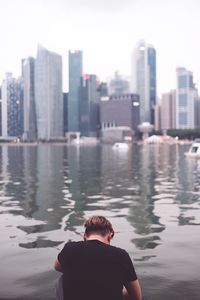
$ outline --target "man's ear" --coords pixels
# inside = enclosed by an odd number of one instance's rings
[[[85,233],[84,234],[84,241],[88,240],[87,239],[87,237]]]
[[[107,237],[108,241],[109,242],[110,242],[113,236],[114,235],[110,232]]]

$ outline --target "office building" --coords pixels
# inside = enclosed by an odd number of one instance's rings
[[[71,132],[80,132],[79,116],[80,112],[79,113],[80,106],[79,108],[80,92],[81,83],[82,71],[82,51],[76,50],[78,51],[69,51],[69,83],[68,104],[68,131]]]
[[[45,140],[49,140],[58,139],[63,137],[63,104],[62,81],[62,58],[61,56],[42,47],[38,45],[37,55],[35,63],[35,102],[36,108],[37,130],[38,139]]]
[[[64,136],[66,136],[68,131],[68,93],[63,93],[63,124]]]
[[[155,119],[154,128],[157,132],[157,130],[161,130],[161,105],[159,100],[158,100],[156,105],[155,106]]]
[[[0,88],[0,136],[2,136],[2,101],[1,90],[1,86]]]
[[[172,90],[168,93],[166,93],[162,94],[161,101],[161,128],[165,133],[168,129],[172,129],[176,128],[176,91],[174,90]]]
[[[32,57],[28,57],[27,59],[23,59],[22,62],[22,73],[24,85],[24,131],[23,138],[26,140],[35,140],[37,137],[37,128],[36,117],[35,96],[35,82],[34,78],[35,74],[35,59]]]
[[[195,87],[193,80],[193,76],[192,72],[184,68],[177,68],[176,72],[177,76],[177,83],[176,104],[176,128],[179,129],[194,129],[195,127],[195,102],[198,97],[196,88]]]
[[[148,122],[154,125],[155,121],[154,113],[156,102],[156,51],[154,47],[145,43],[145,41],[140,41],[135,49],[133,53],[132,60],[132,65],[131,86],[132,92],[138,94],[140,98],[140,122]]]
[[[195,100],[195,110],[194,108],[195,112],[195,128],[200,128],[200,97],[198,96]]]
[[[139,117],[140,107],[139,96],[136,94],[125,94],[120,96],[115,95],[108,97],[110,98],[106,101],[101,101],[100,105],[101,127],[102,130],[106,130],[107,128],[122,127],[128,127],[132,130],[136,132],[138,130],[138,126],[140,123],[140,115]]]
[[[13,137],[21,137],[23,133],[23,82],[21,78],[17,79],[12,76],[12,73],[8,73],[7,72],[6,77],[3,81],[2,86],[2,135],[4,138]]]
[[[82,80],[82,82],[80,92],[80,132],[82,136],[97,137],[100,129],[99,103],[100,101],[100,94],[98,90],[98,84],[96,75],[90,75],[86,74],[88,75],[83,75]]]
[[[109,95],[119,95],[128,94],[130,92],[129,88],[129,84],[128,80],[127,80],[121,76],[118,72],[115,72],[114,77],[111,78],[109,82]]]
[[[102,98],[106,98],[104,99],[108,98],[108,86],[106,82],[100,82],[98,86],[98,91],[101,99]]]

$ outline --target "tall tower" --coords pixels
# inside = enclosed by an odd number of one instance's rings
[[[61,56],[42,47],[38,46],[36,62],[35,63],[35,101],[36,107],[37,129],[38,139],[42,139],[46,140],[55,139],[63,136],[63,105],[62,82],[62,58]]]
[[[21,78],[16,79],[12,75],[12,73],[8,73],[7,72],[6,77],[3,81],[2,86],[2,136],[6,138],[9,137],[21,137],[23,133],[23,83]]]
[[[35,99],[35,82],[34,78],[35,72],[35,59],[31,57],[27,57],[29,58],[23,60],[22,63],[22,73],[24,85],[24,138],[27,139],[33,140],[37,138],[37,127],[36,120]]]
[[[176,128],[179,129],[194,129],[195,127],[195,114],[194,109],[195,105],[195,101],[198,97],[196,88],[195,87],[193,80],[193,76],[192,72],[187,70],[184,68],[178,68],[176,69],[177,77],[177,83],[176,104]]]
[[[163,93],[161,99],[161,129],[165,132],[169,129],[177,128],[176,127],[176,90],[171,90],[171,91],[167,93]]]
[[[2,136],[2,102],[1,89],[1,85],[0,87],[0,136]]]
[[[131,82],[132,88],[132,92],[139,94],[140,98],[140,119],[141,123],[146,122],[153,124],[155,123],[154,116],[154,111],[156,103],[156,51],[154,47],[145,43],[145,41],[140,41],[135,49],[133,53],[132,60],[132,77]]]
[[[68,131],[71,132],[79,132],[80,130],[79,118],[80,94],[81,81],[82,71],[82,51],[78,50],[74,51],[69,51],[69,84],[68,105]]]
[[[82,77],[82,85],[80,91],[80,113],[79,111],[80,119],[80,133],[84,136],[97,137],[100,126],[100,115],[99,111],[100,109],[99,105],[100,99],[100,94],[98,90],[98,84],[96,75],[92,75],[86,74]]]
[[[115,72],[114,76],[111,79],[109,83],[109,95],[119,95],[128,94],[129,92],[129,84],[128,80],[127,80],[121,76],[118,72]]]

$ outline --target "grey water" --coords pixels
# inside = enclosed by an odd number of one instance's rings
[[[1,264],[0,279],[0,298],[26,297],[30,298],[35,297],[54,298],[54,286],[59,274],[53,270],[53,261],[65,243],[70,240],[81,240],[83,235],[83,221],[89,216],[96,214],[106,215],[113,224],[116,233],[112,244],[126,249],[132,258],[145,295],[154,300],[182,300],[186,299],[193,300],[200,299],[200,258],[200,160],[184,158],[184,152],[188,150],[189,145],[172,145],[168,144],[154,145],[134,145],[127,151],[113,150],[111,145],[86,146],[79,147],[52,144],[26,145],[0,145],[0,260]]]

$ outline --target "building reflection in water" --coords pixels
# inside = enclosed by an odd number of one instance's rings
[[[68,208],[63,194],[66,193],[66,189],[64,190],[65,179],[63,175],[63,160],[64,158],[63,147],[45,144],[37,147],[33,146],[28,147],[14,146],[2,146],[2,155],[4,159],[2,161],[2,174],[5,182],[4,187],[4,196],[8,197],[12,197],[12,201],[7,202],[7,210],[10,214],[24,216],[24,218],[17,227],[28,235],[27,240],[31,240],[30,242],[20,243],[20,246],[30,248],[30,247],[47,246],[51,245],[52,241],[48,239],[49,231],[50,233],[61,228],[62,217],[68,213]],[[58,236],[57,238],[60,243],[64,240]],[[52,233],[51,239],[55,238]],[[9,177],[9,181],[5,179]]]
[[[111,145],[87,146],[73,146],[50,144],[43,144],[26,146],[0,145],[0,212],[1,242],[0,255],[2,263],[2,267],[5,271],[1,281],[1,292],[10,297],[19,296],[28,288],[29,296],[41,297],[41,291],[45,290],[46,296],[51,297],[54,280],[51,262],[67,240],[80,240],[83,232],[83,222],[86,217],[96,214],[102,214],[108,217],[114,225],[116,234],[112,244],[125,248],[134,260],[139,276],[147,279],[147,286],[152,288],[152,295],[155,296],[157,288],[154,283],[159,282],[159,300],[163,295],[163,289],[167,293],[173,282],[173,290],[177,285],[177,295],[180,291],[180,286],[184,285],[185,289],[195,282],[195,288],[191,287],[199,295],[198,290],[199,282],[195,281],[198,277],[198,226],[200,222],[200,160],[185,159],[184,154],[189,145],[134,145],[126,152],[114,151]],[[191,280],[188,283],[188,273]],[[8,292],[7,286],[12,287]],[[183,271],[187,268],[187,274]]]
[[[71,239],[75,240],[80,239],[83,229],[82,225],[86,217],[95,214],[103,214],[111,219],[118,233],[116,237],[116,243],[123,243],[129,247],[127,240],[138,249],[142,250],[155,248],[162,243],[162,233],[168,225],[178,226],[200,224],[199,205],[200,187],[199,183],[200,171],[200,162],[195,160],[185,160],[184,155],[185,147],[177,145],[134,145],[126,152],[114,151],[110,145],[81,147],[45,144],[41,144],[37,146],[14,146],[4,145],[0,148],[1,164],[0,162],[1,180],[0,213],[15,217],[16,228],[25,234],[20,238],[19,246],[27,248],[53,247]]]
[[[68,156],[67,156],[69,168],[69,177],[71,181],[69,188],[71,195],[72,199],[74,202],[74,208],[72,213],[69,218],[65,228],[69,228],[78,234],[78,239],[83,231],[83,226],[84,219],[90,215],[91,207],[88,211],[89,198],[101,193],[100,165],[101,164],[100,157],[100,147],[91,146],[87,147],[80,147],[70,146],[68,149]]]
[[[178,203],[180,210],[180,214],[178,218],[179,224],[180,226],[189,225],[200,225],[200,211],[199,207],[200,195],[200,184],[199,180],[200,176],[200,161],[195,159],[190,159],[184,158],[184,153],[186,149],[182,147],[179,151],[179,156],[177,160],[177,172],[178,184],[179,188],[176,197],[176,202]]]
[[[176,175],[177,171],[177,167],[176,162],[178,158],[178,145],[163,144],[159,149],[157,167],[157,172],[158,176],[157,176],[155,184],[155,188],[156,192],[154,196],[152,197],[154,201],[154,212],[159,218],[160,223],[164,225],[165,227],[171,224],[175,225],[175,223],[178,223],[179,208],[176,202],[176,195],[178,190],[177,183],[177,177]]]
[[[1,195],[5,196],[6,187],[8,183],[10,180],[8,170],[8,147],[6,146],[4,147],[0,147],[0,170],[1,178],[0,176]],[[1,204],[3,200],[1,196]]]
[[[135,227],[135,232],[133,240],[132,240],[136,247],[140,249],[153,249],[160,244],[160,237],[159,233],[163,231],[165,227],[159,222],[159,218],[154,212],[154,203],[152,197],[155,193],[155,182],[157,175],[157,161],[156,161],[158,153],[156,153],[159,149],[152,149],[151,145],[140,146],[137,150],[138,152],[136,157],[134,154],[134,161],[133,165],[135,166],[134,171],[137,175],[134,182],[139,186],[137,194],[138,200],[138,205],[134,207],[131,207],[130,212],[128,218],[131,223]]]

